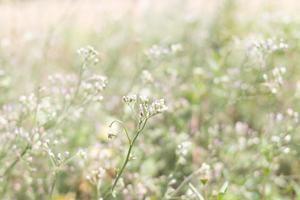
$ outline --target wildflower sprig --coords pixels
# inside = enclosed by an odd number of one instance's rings
[[[164,99],[153,100],[152,102],[146,97],[141,96],[137,95],[131,95],[127,96],[123,96],[123,102],[127,105],[134,109],[135,113],[138,117],[137,118],[137,125],[134,132],[133,136],[130,136],[129,133],[124,125],[124,123],[120,121],[113,121],[110,125],[112,128],[113,124],[117,123],[121,126],[125,133],[129,144],[126,156],[124,161],[119,171],[118,172],[110,190],[106,193],[105,198],[111,195],[115,196],[115,188],[123,173],[128,163],[131,159],[132,157],[131,153],[134,146],[139,136],[143,131],[144,130],[147,123],[150,118],[160,113],[165,112],[168,108],[165,103]],[[113,136],[110,133],[109,137]]]
[[[82,58],[84,63],[90,63],[97,64],[99,61],[98,55],[99,55],[98,51],[93,48],[95,47],[89,46],[85,47],[83,47],[77,50],[77,52],[81,57]]]
[[[96,63],[98,53],[91,47],[80,49],[79,53],[83,56],[83,61],[77,74],[55,74],[48,77],[47,87],[38,87],[37,90],[27,95],[20,96],[18,101],[8,104],[4,108],[11,110],[8,115],[1,115],[0,120],[0,129],[13,133],[15,137],[10,137],[8,143],[8,147],[13,146],[18,155],[12,160],[6,155],[10,154],[7,150],[1,149],[1,154],[4,152],[2,160],[7,159],[3,168],[0,169],[0,178],[9,182],[17,165],[22,161],[26,161],[27,156],[32,163],[32,156],[47,154],[52,164],[53,179],[49,189],[45,192],[51,197],[53,195],[57,179],[58,179],[58,174],[75,156],[66,151],[63,153],[54,153],[54,147],[55,145],[64,143],[64,136],[62,136],[60,129],[68,119],[75,116],[73,113],[84,111],[89,103],[98,102],[102,100],[102,92],[106,86],[106,77],[90,73],[88,66]]]

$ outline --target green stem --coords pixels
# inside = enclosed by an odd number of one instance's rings
[[[129,147],[126,156],[125,160],[112,186],[110,191],[104,196],[107,197],[111,194],[114,190],[126,167],[130,159],[130,155],[136,140],[145,127],[146,124],[149,118],[147,118],[143,121],[140,121],[138,126],[138,130],[135,135],[133,139],[129,145]]]
[[[116,120],[115,120],[109,125],[110,129],[114,123],[119,123],[123,129],[125,133],[128,140],[129,144],[131,144],[131,139],[130,138],[127,130],[123,123],[123,122]]]
[[[3,177],[10,173],[10,172],[22,158],[27,152],[31,147],[32,146],[28,144],[21,153],[20,156],[17,157],[9,166],[0,177]]]
[[[175,190],[171,195],[171,197],[173,197],[178,193],[179,193],[184,186],[189,182],[199,173],[200,173],[201,168],[200,170],[200,168],[198,169],[192,173],[181,182],[181,183]]]
[[[128,161],[129,163],[130,156],[133,146],[133,145],[132,143],[129,147],[129,149],[128,149],[126,157],[124,162],[119,173],[118,174],[115,180],[111,189],[112,193],[113,192],[122,174],[124,170],[127,165]]]
[[[53,195],[54,190],[57,180],[57,171],[55,171],[54,174],[54,179],[51,185],[50,191],[49,194],[49,199],[51,200]]]

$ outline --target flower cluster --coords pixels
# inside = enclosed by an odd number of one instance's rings
[[[0,110],[0,130],[1,146],[0,151],[1,157],[0,159],[3,166],[0,170],[0,176],[9,179],[20,172],[13,168],[25,167],[20,162],[24,160],[30,168],[29,173],[35,170],[39,164],[39,160],[34,158],[42,155],[43,160],[48,157],[52,164],[48,170],[54,175],[51,181],[55,182],[56,176],[59,170],[62,170],[62,166],[67,165],[73,159],[75,155],[61,147],[67,143],[66,137],[62,130],[66,130],[66,124],[72,123],[70,119],[74,119],[76,113],[86,110],[91,103],[102,99],[102,93],[106,86],[107,82],[105,77],[92,73],[88,67],[90,61],[95,62],[97,53],[93,48],[89,47],[90,48],[78,50],[84,57],[84,63],[78,74],[56,74],[48,76],[48,81],[45,81],[45,86],[39,87],[33,92],[20,96],[17,100],[3,104]],[[53,188],[46,192],[53,193]],[[84,157],[83,153],[79,153],[81,157]],[[48,163],[48,160],[42,162]]]
[[[286,72],[286,68],[281,66],[279,67],[277,67],[273,68],[272,73],[268,76],[267,74],[263,74],[263,78],[265,81],[266,86],[267,86],[272,93],[275,94],[277,93],[279,88],[283,85],[283,76]]]
[[[147,97],[143,96],[134,95],[130,95],[128,96],[124,96],[123,99],[124,102],[129,105],[136,108],[138,113],[141,118],[149,118],[159,113],[160,113],[164,112],[168,110],[168,108],[165,103],[165,101],[164,99],[160,99],[154,100],[151,102],[150,101]]]
[[[91,183],[96,185],[100,183],[102,183],[98,181],[101,180],[105,175],[105,170],[101,167],[98,168],[90,171],[90,174],[86,176],[86,179],[91,182]]]
[[[75,74],[68,74],[56,73],[56,74],[48,76],[48,79],[51,85],[50,86],[50,92],[54,95],[61,95],[68,99],[70,99],[73,94],[75,91],[75,86],[78,81],[78,76]]]
[[[184,50],[181,44],[179,43],[175,43],[177,44],[173,44],[169,47],[165,47],[161,45],[154,45],[149,48],[150,49],[145,50],[145,55],[150,58],[160,58],[164,57],[168,55],[176,54]]]
[[[86,97],[86,99],[98,102],[99,101],[100,101],[103,99],[102,92],[105,88],[107,84],[107,78],[103,76],[99,75],[94,75],[83,81],[82,84],[83,92]]]
[[[284,50],[288,48],[288,44],[282,39],[279,39],[279,40],[275,38],[267,38],[269,39],[261,40],[263,39],[253,41],[253,48],[258,49],[256,50],[261,50],[265,52],[270,53],[281,50]]]
[[[98,51],[97,51],[91,46],[86,46],[88,47],[78,49],[77,53],[81,56],[85,63],[86,62],[92,62],[93,64],[97,64],[99,61],[98,55],[99,55]]]

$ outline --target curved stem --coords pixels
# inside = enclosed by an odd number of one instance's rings
[[[111,189],[112,193],[114,190],[114,189],[116,186],[118,182],[121,177],[121,174],[122,176],[124,170],[127,165],[128,161],[129,163],[130,156],[133,146],[133,144],[130,144],[129,149],[128,149],[126,157],[124,162],[119,173],[118,174],[115,180]]]
[[[136,133],[132,141],[132,142],[129,143],[129,147],[125,158],[124,163],[123,163],[119,173],[118,174],[112,186],[110,191],[104,196],[105,198],[113,192],[115,188],[125,169],[130,159],[131,152],[135,143],[135,142],[140,134],[143,130],[144,129],[147,122],[149,118],[146,118],[143,122],[142,119],[139,123],[137,132]]]
[[[49,196],[50,198],[49,199],[51,200],[53,195],[54,190],[57,180],[57,171],[55,171],[54,174],[54,179],[51,185],[50,192],[49,191]]]
[[[115,120],[109,125],[110,129],[114,123],[119,123],[123,129],[125,133],[128,140],[129,144],[131,144],[131,139],[130,138],[127,130],[123,123],[123,122],[116,120]]]
[[[192,173],[181,182],[181,183],[174,191],[171,195],[171,197],[175,196],[185,185],[186,184],[192,180],[190,179],[192,179],[199,173],[200,173],[201,168],[198,168],[197,170]]]
[[[17,157],[9,166],[0,177],[3,177],[7,175],[16,165],[22,158],[27,152],[31,147],[32,146],[28,144],[21,153],[20,156]]]

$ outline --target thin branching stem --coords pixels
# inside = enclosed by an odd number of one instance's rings
[[[120,124],[125,133],[126,136],[128,140],[129,144],[131,144],[131,140],[128,132],[126,128],[123,123],[124,122],[122,122],[118,120],[114,120],[109,126],[111,128],[112,127],[114,123],[116,123]]]
[[[8,166],[4,172],[0,177],[3,177],[10,173],[10,172],[17,164],[24,156],[27,152],[27,151],[31,149],[31,145],[29,143],[23,150],[19,156]]]
[[[183,187],[188,183],[199,173],[200,173],[201,169],[200,167],[199,169],[198,169],[192,173],[181,182],[181,183],[175,190],[171,195],[171,197],[175,196],[178,192],[180,192]]]
[[[130,143],[129,142],[129,147],[124,161],[120,170],[118,173],[116,178],[110,190],[104,197],[106,198],[107,197],[114,192],[116,186],[124,171],[127,165],[130,160],[130,156],[135,143],[137,139],[140,134],[144,129],[149,118],[145,118],[144,120],[140,120],[138,125],[138,129],[134,137]]]
[[[54,176],[51,186],[49,194],[49,199],[51,200],[53,195],[54,190],[57,180],[57,170],[54,171]]]

